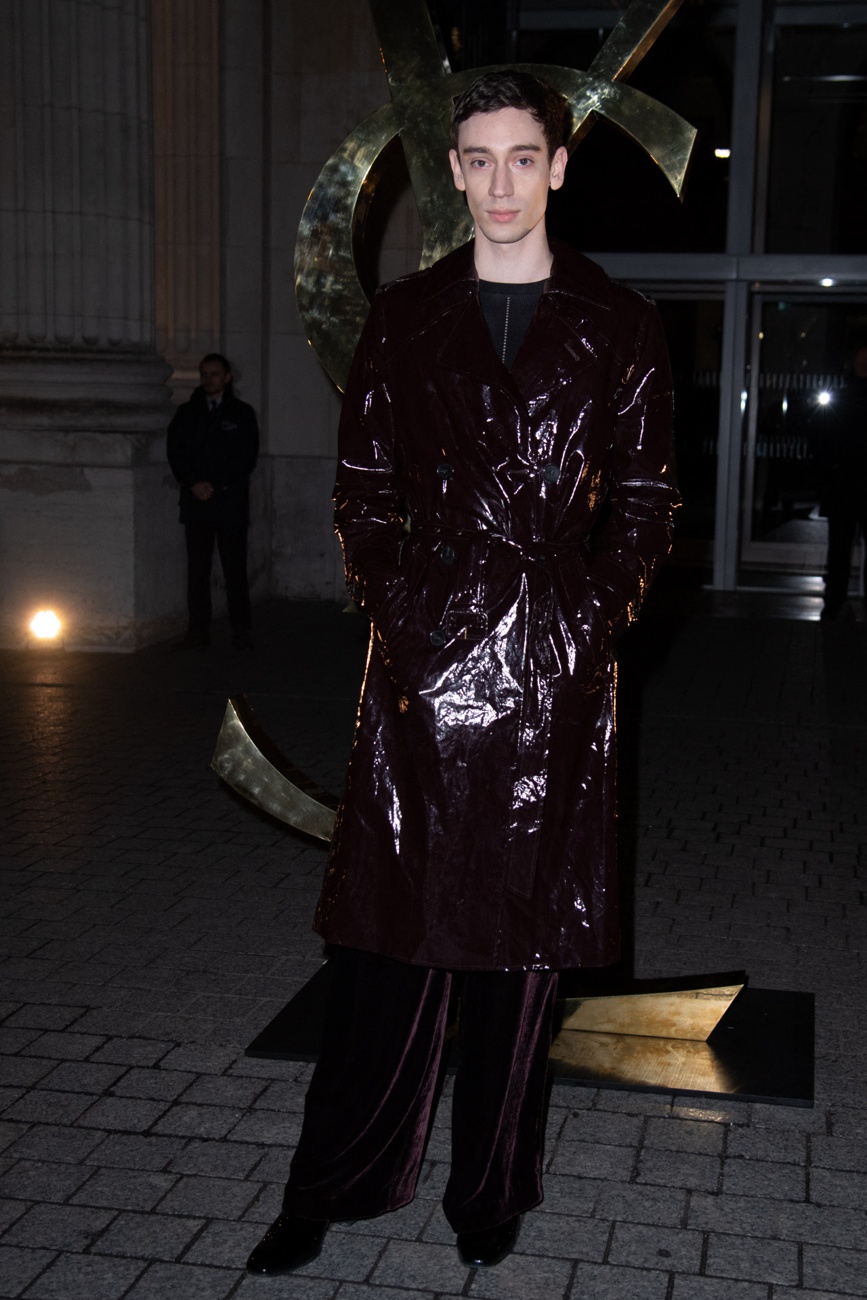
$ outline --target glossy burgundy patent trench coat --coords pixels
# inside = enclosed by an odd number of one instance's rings
[[[654,306],[563,245],[556,245],[553,271],[511,374],[496,357],[480,307],[470,245],[430,269],[384,287],[375,299],[350,376],[341,420],[336,515],[350,585],[373,620],[373,634],[346,786],[315,924],[327,941],[450,969],[562,968],[608,964],[619,957],[616,868],[613,640],[634,615],[657,562],[668,551],[675,494],[670,443],[670,379],[662,331]],[[411,516],[411,535],[400,532],[404,511]]]

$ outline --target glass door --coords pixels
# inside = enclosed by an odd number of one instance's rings
[[[827,547],[827,522],[823,498],[829,450],[842,437],[864,437],[864,431],[843,429],[843,391],[850,378],[855,352],[867,343],[867,299],[851,301],[766,289],[753,294],[748,367],[746,416],[743,461],[739,583],[745,585],[786,586],[783,576],[799,577],[802,589],[821,591]]]

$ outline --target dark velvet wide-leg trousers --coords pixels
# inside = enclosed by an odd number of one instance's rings
[[[452,981],[449,971],[415,966],[373,954],[338,947],[331,958],[333,979],[322,1048],[307,1094],[302,1130],[284,1196],[283,1211],[308,1218],[337,1220],[371,1217],[400,1207],[413,1199],[435,1101]],[[472,972],[461,975],[460,1063],[453,1096],[451,1171],[443,1200],[446,1215],[455,1232],[483,1231],[535,1206],[542,1200],[541,1169],[546,1075],[557,975],[550,972]]]

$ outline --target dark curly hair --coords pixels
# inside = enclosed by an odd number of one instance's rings
[[[565,141],[567,128],[567,104],[563,96],[552,87],[528,72],[511,69],[485,73],[479,76],[465,92],[455,99],[450,130],[452,147],[458,150],[458,134],[461,123],[476,115],[489,113],[510,107],[528,111],[542,128],[548,147],[549,159]]]

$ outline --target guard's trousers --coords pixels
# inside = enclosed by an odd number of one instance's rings
[[[306,1097],[302,1130],[284,1194],[283,1211],[308,1218],[336,1220],[371,1217],[400,1207],[413,1199],[432,1118],[453,978],[461,978],[460,1060],[453,1098],[450,1175],[442,1202],[447,1217],[455,1232],[484,1231],[538,1204],[542,1200],[541,1175],[546,1076],[557,975],[551,972],[469,972],[460,976],[346,948],[336,948],[331,959],[333,979],[322,1048]]]
[[[188,602],[189,630],[205,634],[209,631],[211,620],[211,571],[215,541],[225,580],[228,618],[233,632],[248,632],[253,625],[247,575],[247,524],[200,521],[186,524],[185,530],[188,564]]]

